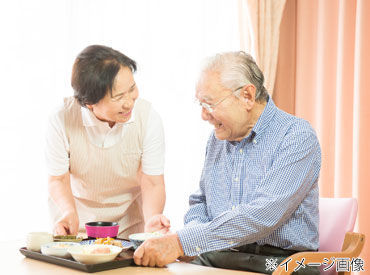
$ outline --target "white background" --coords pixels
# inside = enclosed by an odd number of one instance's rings
[[[47,0],[17,1],[13,0],[0,2],[0,33],[1,37],[0,54],[0,124],[1,128],[0,139],[1,152],[0,157],[0,240],[23,237],[30,231],[51,231],[47,208],[47,179],[44,155],[46,121],[53,108],[62,102],[62,98],[73,94],[70,84],[71,69],[75,58],[87,45],[101,44],[113,47],[137,61],[139,70],[135,75],[141,97],[150,100],[163,119],[165,131],[166,145],[165,175],[167,196],[165,214],[170,218],[174,230],[181,228],[184,214],[188,207],[188,196],[197,189],[204,158],[206,142],[211,130],[210,126],[200,118],[200,108],[193,102],[196,78],[203,58],[218,52],[239,50],[238,0],[149,0],[113,1],[71,0],[55,1]]]

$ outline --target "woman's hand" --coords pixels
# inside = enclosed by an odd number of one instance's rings
[[[77,235],[79,226],[79,219],[77,214],[74,210],[74,212],[68,212],[66,213],[55,223],[54,228],[54,234],[57,235]]]
[[[167,218],[162,214],[158,214],[153,216],[146,222],[144,230],[146,232],[159,232],[164,234],[169,232],[170,224],[170,220]]]
[[[54,234],[59,235],[77,235],[79,226],[79,220],[75,205],[75,203],[70,184],[70,175],[68,171],[64,174],[59,176],[49,176],[48,184],[50,197],[63,215],[54,225]]]

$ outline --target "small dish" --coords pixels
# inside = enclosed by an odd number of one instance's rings
[[[70,253],[68,252],[68,248],[75,246],[79,246],[80,245],[79,243],[69,242],[50,242],[52,243],[45,244],[41,246],[41,253],[45,255],[52,256],[60,257],[63,258],[67,258],[71,257]]]
[[[56,242],[73,242],[78,243],[82,241],[83,239],[83,237],[78,237],[74,235],[55,235],[53,238],[55,243]]]
[[[163,236],[163,234],[158,232],[155,232],[151,233],[137,233],[129,235],[129,239],[133,245],[134,249],[137,249],[145,240],[149,239]]]
[[[85,224],[86,232],[89,238],[104,238],[109,237],[113,238],[117,237],[118,233],[119,226],[117,222],[109,222],[100,221],[96,222],[89,222]]]
[[[79,245],[68,248],[68,251],[76,261],[80,262],[84,264],[96,264],[108,262],[113,261],[122,250],[122,248],[116,246],[108,245],[95,244],[91,245]]]

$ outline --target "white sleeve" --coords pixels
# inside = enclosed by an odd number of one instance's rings
[[[143,141],[142,171],[148,175],[162,175],[164,172],[164,158],[165,150],[164,131],[162,122],[161,118],[157,112],[152,107],[149,113],[149,117],[148,117],[146,134]]]
[[[46,149],[45,147],[46,165],[48,175],[53,176],[57,176],[65,174],[69,169],[69,146],[66,134],[64,123],[64,108],[60,108],[49,117],[46,134]]]

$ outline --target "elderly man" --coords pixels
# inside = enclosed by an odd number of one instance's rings
[[[273,268],[266,268],[266,263],[274,261],[279,264],[288,256],[299,251],[313,251],[318,249],[318,224],[319,220],[318,205],[318,180],[321,163],[321,151],[315,132],[308,122],[279,110],[263,86],[264,76],[251,56],[243,52],[233,52],[217,55],[209,60],[203,70],[197,85],[196,96],[202,108],[202,118],[215,127],[208,141],[204,166],[200,181],[200,189],[190,197],[190,208],[185,216],[185,227],[177,232],[144,242],[137,250],[134,256],[136,264],[147,266],[162,266],[173,261],[180,256],[198,256],[192,263],[210,266],[266,273],[272,272]],[[307,266],[294,274],[319,274],[318,270]]]

